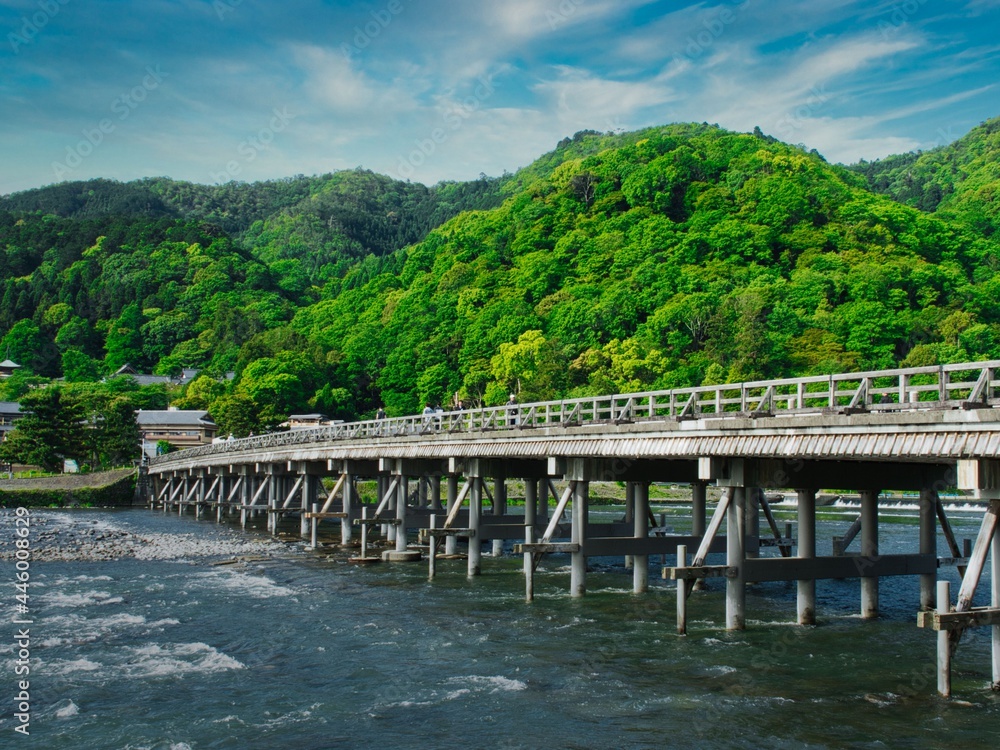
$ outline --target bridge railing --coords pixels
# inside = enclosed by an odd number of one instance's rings
[[[593,424],[619,424],[631,422],[681,419],[756,417],[836,412],[848,414],[869,411],[896,411],[959,408],[983,408],[1000,404],[1000,360],[729,384],[710,385],[628,394],[619,394],[490,407],[355,422],[230,440],[152,459],[151,465],[219,453],[275,449],[287,446],[357,439],[380,439]]]

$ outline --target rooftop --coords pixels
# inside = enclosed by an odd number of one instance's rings
[[[205,410],[138,410],[137,415],[137,422],[140,427],[167,425],[179,426],[183,425],[188,426],[193,425],[198,426],[215,427],[215,422]]]

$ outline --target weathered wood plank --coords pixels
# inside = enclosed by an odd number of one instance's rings
[[[574,553],[580,551],[580,545],[576,543],[553,543],[538,543],[526,544],[528,543],[514,545],[514,554],[533,553],[537,554],[548,553]]]
[[[937,571],[937,559],[935,555],[906,554],[902,555],[883,555],[873,559],[861,556],[801,558],[769,558],[747,559],[744,564],[745,579],[759,582],[853,578],[864,576],[873,577],[931,574]]]
[[[918,627],[930,629],[937,631],[946,630],[961,630],[974,627],[1000,625],[1000,608],[974,608],[964,612],[939,613],[935,611],[922,611],[918,613],[917,618]]]
[[[734,566],[704,566],[664,568],[663,573],[663,577],[672,580],[684,580],[688,581],[706,578],[715,578],[719,577],[730,578],[736,578],[738,575],[738,568]]]

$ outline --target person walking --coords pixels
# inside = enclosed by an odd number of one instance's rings
[[[517,399],[515,394],[511,393],[506,405],[507,409],[507,419],[508,425],[515,426],[519,424],[519,411]]]

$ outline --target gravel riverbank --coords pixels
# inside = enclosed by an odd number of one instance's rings
[[[253,537],[223,526],[216,526],[207,536],[201,528],[198,534],[138,532],[131,530],[126,520],[121,523],[105,518],[96,521],[87,510],[60,511],[31,509],[30,518],[30,548],[32,561],[104,561],[122,559],[155,560],[179,560],[214,557],[225,558],[256,557],[287,553],[290,545],[277,541]],[[0,512],[0,559],[9,560],[14,558],[14,510],[7,509]],[[136,509],[125,513],[149,513],[144,510]]]

